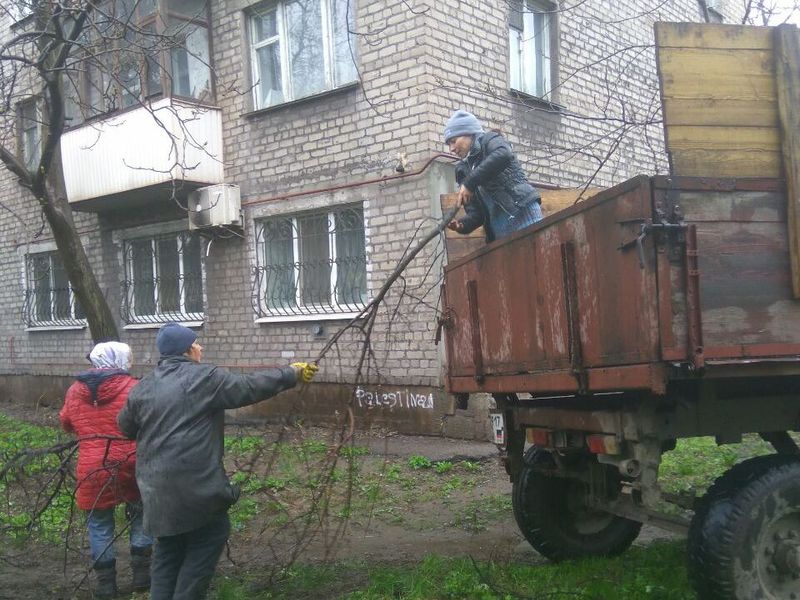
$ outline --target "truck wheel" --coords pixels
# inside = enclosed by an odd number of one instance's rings
[[[555,466],[551,455],[548,451],[532,446],[525,454],[523,470],[514,483],[512,497],[515,519],[521,531],[529,543],[541,554],[553,561],[595,556],[612,556],[625,551],[637,537],[641,528],[640,523],[588,507],[585,501],[588,491],[586,484],[577,480],[548,476],[534,469],[534,465],[547,468]]]
[[[734,467],[714,483],[702,500],[692,521],[687,542],[689,577],[701,600],[800,600],[800,460],[795,456],[771,455],[752,459]]]

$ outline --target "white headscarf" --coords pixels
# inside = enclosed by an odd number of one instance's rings
[[[96,368],[116,368],[125,370],[129,370],[131,363],[131,349],[127,344],[114,341],[96,344],[90,353],[89,358],[92,364]]]

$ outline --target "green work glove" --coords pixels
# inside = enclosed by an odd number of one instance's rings
[[[297,375],[297,379],[305,383],[310,383],[319,369],[318,365],[314,363],[297,362],[290,365],[295,368]]]

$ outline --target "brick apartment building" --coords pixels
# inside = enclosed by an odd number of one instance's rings
[[[439,196],[454,189],[452,160],[443,155],[442,126],[453,108],[469,108],[489,127],[503,130],[534,181],[561,187],[609,186],[639,174],[666,170],[653,45],[653,22],[705,20],[737,21],[734,3],[687,0],[597,0],[559,4],[541,0],[468,0],[456,3],[374,0],[141,0],[130,18],[139,25],[182,32],[185,46],[153,54],[158,65],[123,89],[99,88],[88,69],[79,79],[91,112],[74,110],[60,146],[66,192],[93,268],[117,317],[122,339],[133,347],[137,374],[156,364],[155,330],[164,320],[178,320],[198,329],[208,362],[243,370],[315,357],[330,338],[381,286],[414,239],[441,215]],[[84,368],[91,337],[36,205],[6,169],[0,172],[0,399],[58,404],[71,375]],[[392,291],[371,335],[371,349],[355,399],[356,414],[367,422],[405,431],[483,436],[485,407],[456,410],[442,389],[443,347],[434,345],[442,254],[442,243],[429,245],[404,274],[405,294]],[[256,413],[330,420],[351,396],[360,356],[360,335],[347,334],[323,362],[319,381],[303,393],[255,407]],[[42,138],[34,89],[29,99],[17,98],[5,120],[6,141],[31,165]],[[213,207],[218,227],[190,229],[190,213],[199,201]],[[5,39],[30,26],[24,11],[0,15],[0,35]]]

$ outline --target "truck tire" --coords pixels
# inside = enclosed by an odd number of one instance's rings
[[[587,557],[617,555],[626,550],[637,537],[641,528],[641,523],[589,508],[582,502],[586,493],[586,485],[576,480],[548,476],[533,468],[535,464],[541,467],[554,466],[553,458],[548,451],[532,446],[525,454],[523,469],[513,486],[512,499],[515,519],[526,540],[539,552],[550,560],[557,561]]]
[[[770,455],[751,459],[732,468],[713,484],[700,503],[691,524],[687,541],[688,575],[701,600],[800,600],[800,457],[784,455]]]

